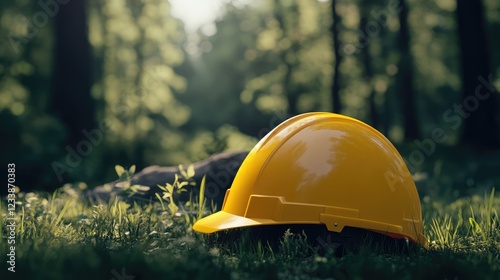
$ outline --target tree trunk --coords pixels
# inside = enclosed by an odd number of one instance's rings
[[[145,60],[143,50],[143,43],[146,41],[145,36],[146,30],[142,29],[139,35],[139,40],[133,45],[134,49],[137,59],[137,66],[138,70],[135,77],[134,81],[134,85],[138,91],[143,91],[142,84],[142,79],[145,71],[144,67]],[[139,141],[132,146],[131,158],[135,159],[135,164],[139,166],[144,166],[144,152],[146,148],[144,144],[144,139],[140,139]],[[135,22],[135,26],[140,26],[139,21],[144,9],[145,3],[127,0],[128,6]],[[146,93],[141,92],[139,96],[143,96]]]
[[[332,35],[333,46],[334,56],[333,78],[331,87],[332,103],[332,111],[335,113],[341,113],[342,107],[340,96],[340,72],[339,70],[342,56],[341,55],[339,36],[340,28],[340,18],[336,10],[336,1],[332,0],[331,6],[332,20],[330,31]]]
[[[51,111],[60,118],[63,123],[65,123],[68,130],[67,144],[74,148],[80,141],[84,139],[83,130],[92,130],[95,126],[95,103],[90,93],[91,83],[91,55],[87,32],[86,1],[72,1],[65,5],[60,5],[60,9],[55,18],[55,50],[54,91],[51,102]]]
[[[395,95],[395,87],[394,82],[388,82],[387,88],[383,93],[382,103],[380,107],[380,111],[378,115],[379,129],[385,136],[389,137],[389,132],[394,123],[393,117],[390,115],[393,111],[391,107],[395,100],[395,98],[391,98]],[[387,28],[381,28],[378,36],[379,44],[381,44],[381,51],[372,60],[375,61],[375,65],[382,65],[382,69],[379,68],[378,71],[381,71],[387,74],[387,67],[386,63],[389,59],[390,53],[392,49],[393,44],[387,42],[392,41],[390,36],[389,36],[391,32],[387,32]]]
[[[404,139],[408,141],[417,139],[419,136],[419,132],[416,111],[415,97],[413,85],[413,68],[412,70],[413,63],[410,51],[410,38],[408,22],[408,7],[405,0],[400,0],[400,8],[399,19],[400,27],[398,39],[400,53],[399,72],[398,79],[400,95],[402,100],[402,107],[404,119]]]
[[[379,121],[376,103],[375,98],[376,94],[373,85],[373,69],[370,56],[369,49],[369,43],[367,45],[361,48],[361,53],[362,61],[364,68],[364,72],[363,76],[370,89],[370,93],[368,98],[369,108],[369,113],[371,125],[376,129],[379,125]],[[366,6],[361,7],[361,13],[360,28],[364,28],[368,23],[367,19],[368,15]],[[360,37],[360,42],[362,39]]]
[[[460,105],[463,110],[460,117],[464,119],[463,132],[460,141],[461,145],[466,145],[478,148],[495,149],[500,148],[500,128],[499,113],[500,99],[498,94],[489,81],[492,77],[490,52],[484,22],[483,8],[481,1],[457,0],[457,7],[456,12],[457,16],[462,66],[461,72],[462,88],[462,100]]]
[[[281,50],[279,56],[286,69],[285,74],[283,78],[283,90],[286,95],[288,105],[287,110],[287,115],[292,116],[299,114],[297,106],[298,96],[299,94],[292,84],[292,76],[294,68],[297,66],[297,62],[290,62],[289,54],[296,54],[300,48],[299,44],[296,41],[296,39],[292,38],[289,35],[295,26],[287,26],[285,22],[285,13],[283,5],[281,4],[281,0],[274,0],[274,13],[275,17],[279,24],[282,30],[282,34],[281,38],[289,37],[292,41],[291,43],[291,47],[285,50]],[[298,7],[294,3],[290,12],[294,14],[298,14]]]

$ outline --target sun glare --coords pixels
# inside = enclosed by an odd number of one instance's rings
[[[225,1],[217,0],[168,0],[171,4],[172,10],[172,15],[177,18],[181,19],[185,25],[185,29],[187,33],[192,33],[196,32],[199,28],[207,24],[213,23],[218,17],[222,15]]]

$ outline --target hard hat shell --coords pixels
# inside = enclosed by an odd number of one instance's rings
[[[259,225],[292,224],[325,224],[328,230],[334,232],[341,232],[344,227],[354,227],[378,232],[397,238],[406,238],[425,247],[428,239],[422,234],[422,218],[420,201],[414,182],[402,158],[390,141],[375,129],[364,123],[352,118],[336,114],[315,112],[298,115],[287,120],[268,133],[248,154],[237,173],[231,188],[227,190],[222,210],[196,222],[192,229],[204,233],[210,233],[226,229]]]

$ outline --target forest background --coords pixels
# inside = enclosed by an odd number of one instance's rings
[[[114,164],[129,166],[136,164],[139,170],[148,165],[173,165],[198,161],[214,153],[229,150],[250,150],[259,139],[285,119],[303,112],[316,111],[332,111],[355,117],[372,125],[397,145],[416,179],[434,178],[427,187],[471,190],[478,185],[490,187],[499,182],[498,168],[500,143],[500,97],[496,89],[500,88],[500,2],[493,0],[474,1],[460,0],[419,1],[413,0],[339,0],[208,1],[194,0],[111,0],[107,1],[83,0],[18,0],[0,2],[0,108],[0,167],[15,162],[17,182],[23,191],[33,189],[52,190],[65,184],[83,181],[91,187],[115,179]],[[444,173],[457,176],[439,176]]]

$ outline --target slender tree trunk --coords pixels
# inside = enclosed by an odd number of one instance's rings
[[[400,29],[398,39],[399,47],[401,55],[399,65],[399,73],[398,78],[400,95],[402,100],[402,107],[404,119],[404,136],[405,140],[416,140],[419,136],[419,131],[416,113],[415,95],[413,85],[413,63],[410,51],[410,38],[408,22],[408,7],[405,0],[400,0],[400,6],[401,10],[399,14]]]
[[[95,103],[90,93],[91,83],[91,56],[90,47],[87,35],[87,26],[86,7],[87,1],[72,1],[65,5],[61,5],[60,9],[55,18],[55,51],[54,88],[51,105],[51,111],[61,119],[66,124],[68,131],[68,138],[67,143],[74,148],[85,137],[82,133],[83,129],[90,130],[95,127]]]
[[[144,62],[145,62],[143,51],[143,43],[145,40],[145,36],[146,30],[140,30],[139,40],[133,45],[134,49],[137,59],[137,66],[138,70],[135,77],[134,82],[134,86],[138,91],[143,91],[142,85],[142,81],[145,70]],[[139,166],[144,166],[144,152],[146,148],[143,142],[143,139],[139,139],[139,141],[133,145],[132,150],[130,154],[135,161],[134,163]],[[138,2],[131,0],[127,0],[128,6],[135,22],[136,26],[140,26],[139,21],[141,15],[143,11],[145,4],[142,2]],[[136,92],[132,93],[128,92],[124,95],[133,94],[137,94]],[[139,95],[142,96],[146,93],[140,92]]]
[[[336,113],[341,113],[342,107],[340,96],[340,72],[339,70],[342,58],[341,54],[340,45],[339,35],[340,29],[340,17],[336,10],[336,1],[332,0],[331,6],[332,20],[330,31],[332,35],[333,46],[334,56],[333,78],[331,87],[332,103],[332,111]]]
[[[285,67],[285,74],[283,78],[283,89],[286,95],[288,105],[287,112],[288,116],[293,116],[299,114],[297,104],[299,92],[293,87],[292,82],[292,77],[293,71],[297,64],[296,62],[290,62],[288,58],[288,54],[292,53],[293,54],[297,53],[300,47],[295,38],[290,38],[292,41],[290,49],[280,51],[280,58]],[[295,26],[287,26],[285,22],[284,16],[285,12],[280,0],[274,0],[274,11],[275,17],[279,24],[282,31],[282,38],[288,37],[291,29],[295,28]],[[298,13],[298,9],[295,3],[290,12],[295,15]]]
[[[498,93],[489,82],[492,74],[490,61],[491,61],[488,41],[484,24],[484,18],[482,2],[478,0],[473,1],[469,0],[457,0],[457,7],[456,11],[457,17],[461,54],[460,56],[462,64],[461,74],[462,78],[462,97],[461,106],[463,106],[463,113],[460,117],[464,118],[463,132],[460,140],[461,144],[481,148],[491,149],[500,148],[500,120],[499,115],[500,99]]]
[[[286,93],[288,106],[287,108],[287,112],[289,116],[293,116],[299,114],[298,107],[297,109],[298,95],[299,93],[290,85],[292,80],[292,77],[293,65],[289,64],[290,63],[285,63],[286,71],[283,81],[285,93]],[[286,60],[286,58],[283,59]]]
[[[96,48],[93,50],[92,63],[92,83],[104,84],[105,72],[105,64],[106,44],[102,44],[101,48]],[[105,22],[107,18],[106,18],[104,10],[105,3],[100,1],[88,1],[89,6],[87,6],[89,13],[93,13],[97,14],[98,24],[104,27],[102,29],[102,34],[103,38],[107,38],[109,32]],[[94,101],[96,113],[96,119],[103,118],[105,115],[106,101],[104,97],[99,98]],[[104,94],[104,89],[101,87],[101,94]]]
[[[364,68],[364,72],[363,76],[369,86],[370,92],[368,99],[369,107],[369,113],[371,125],[376,128],[379,126],[379,121],[376,103],[375,100],[376,93],[373,86],[373,69],[370,56],[369,47],[369,43],[367,45],[361,48],[361,53],[362,61]],[[361,9],[361,14],[362,12],[360,23],[360,27],[363,28],[368,24],[367,16],[368,17],[367,9],[364,5]],[[359,39],[362,40],[362,38]]]
[[[380,107],[380,111],[378,115],[379,129],[384,135],[389,136],[390,129],[393,124],[393,119],[390,114],[392,113],[391,106],[396,99],[391,97],[395,95],[394,88],[394,83],[389,83],[383,95],[382,103]],[[390,39],[389,32],[387,32],[387,28],[381,28],[378,38],[381,49],[379,54],[372,60],[376,62],[374,65],[382,64],[382,69],[377,70],[382,72],[387,73],[387,65],[383,62],[388,60],[390,49],[386,46],[390,45]]]

